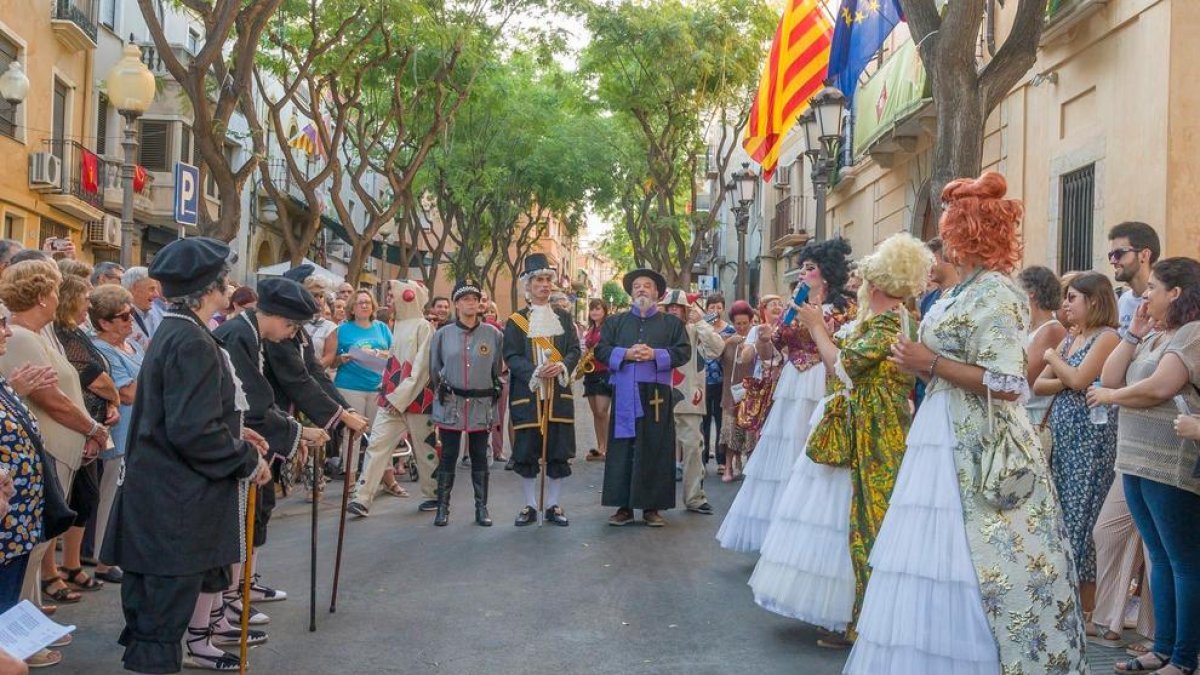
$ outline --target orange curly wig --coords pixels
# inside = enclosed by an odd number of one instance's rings
[[[1019,200],[1003,198],[1007,191],[1007,181],[1000,173],[986,172],[977,179],[958,179],[946,185],[941,194],[944,211],[939,224],[940,235],[945,247],[947,260],[957,263],[975,263],[987,269],[1010,274],[1020,263],[1022,256],[1022,245],[1019,228],[1024,208]]]

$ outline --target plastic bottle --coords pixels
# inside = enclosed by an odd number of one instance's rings
[[[1090,419],[1091,423],[1098,426],[1108,424],[1109,410],[1110,406],[1106,405],[1098,405],[1090,409]],[[1101,382],[1098,378],[1094,383],[1094,387],[1101,387]]]

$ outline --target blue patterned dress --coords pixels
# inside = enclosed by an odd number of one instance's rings
[[[1108,422],[1105,426],[1092,424],[1085,391],[1065,389],[1054,399],[1050,418],[1053,440],[1051,459],[1051,474],[1063,511],[1065,522],[1080,582],[1096,581],[1096,555],[1092,533],[1105,498],[1113,483],[1116,454],[1117,418],[1115,408],[1110,408]],[[1100,331],[1072,355],[1067,356],[1076,337],[1068,335],[1060,349],[1060,354],[1069,366],[1079,367],[1099,337],[1108,331]]]

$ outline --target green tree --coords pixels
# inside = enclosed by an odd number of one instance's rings
[[[611,113],[610,136],[618,160],[611,171],[615,182],[604,205],[627,232],[635,262],[661,271],[671,285],[688,286],[692,266],[716,220],[725,191],[717,189],[709,211],[696,212],[689,207],[695,203],[700,179],[710,169],[724,176],[747,118],[761,63],[778,17],[764,0],[716,0],[706,3],[666,0],[652,4],[623,0],[617,3],[597,2],[582,9],[593,39],[583,52],[581,66],[594,84],[594,97]]]

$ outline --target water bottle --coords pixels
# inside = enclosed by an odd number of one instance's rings
[[[1106,405],[1098,405],[1090,409],[1090,419],[1091,423],[1098,426],[1108,424],[1109,410],[1110,406]],[[1098,378],[1094,383],[1094,387],[1101,387],[1101,382]]]
[[[802,282],[798,286],[792,301],[796,305],[800,305],[806,302],[808,298],[810,289],[807,284]],[[789,326],[795,318],[796,312],[795,307],[789,306],[786,311],[782,319],[782,326]]]

